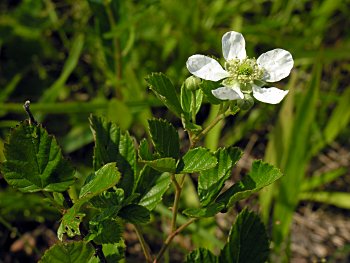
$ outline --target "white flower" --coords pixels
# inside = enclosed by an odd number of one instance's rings
[[[275,87],[267,88],[262,87],[268,82],[276,82],[288,76],[294,64],[292,56],[288,51],[281,49],[275,49],[262,54],[257,60],[246,57],[245,42],[243,35],[233,31],[231,31],[224,34],[222,38],[222,45],[223,55],[226,61],[225,65],[225,69],[214,59],[206,56],[197,54],[192,56],[187,60],[186,65],[190,73],[205,80],[216,81],[222,80],[222,87],[212,90],[212,94],[216,97],[222,100],[229,100],[244,99],[245,95],[249,96],[250,92],[258,100],[265,103],[276,104],[280,102],[287,95],[288,91],[281,90]]]

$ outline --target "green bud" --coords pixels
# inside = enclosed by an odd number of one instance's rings
[[[244,94],[244,99],[241,99],[237,100],[237,105],[240,109],[245,110],[249,110],[254,104],[254,99],[248,94]]]
[[[192,76],[188,77],[185,81],[185,87],[189,90],[197,90],[199,89],[199,85],[201,82],[202,81],[198,78],[194,76]]]

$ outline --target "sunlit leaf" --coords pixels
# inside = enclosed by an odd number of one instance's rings
[[[203,171],[212,168],[217,164],[217,160],[215,156],[207,149],[202,147],[198,147],[190,150],[183,156],[177,167],[177,173],[191,173]]]
[[[94,253],[94,249],[88,242],[80,241],[72,241],[70,242],[62,243],[58,243],[54,245],[49,249],[45,253],[39,262],[42,263],[65,263],[69,262],[80,263],[85,263],[92,257]]]
[[[242,151],[236,147],[230,147],[226,149],[220,149],[216,151],[215,155],[218,161],[217,165],[215,167],[205,171],[202,171],[199,177],[198,182],[198,192],[200,199],[201,205],[205,206],[211,202],[215,199],[222,189],[226,180],[230,178],[232,169],[235,165],[242,155]]]
[[[158,159],[150,161],[141,161],[141,162],[146,164],[153,168],[154,169],[161,172],[167,172],[174,173],[176,170],[176,163],[175,159],[171,158],[160,158],[162,159]]]
[[[218,197],[219,198],[215,201],[219,203],[222,202],[226,203],[227,207],[229,207],[234,203],[238,201],[246,198],[252,194],[258,191],[262,188],[266,186],[271,184],[280,178],[282,174],[280,170],[272,165],[259,160],[253,162],[252,168],[249,174],[245,175],[243,179],[235,184]]]
[[[95,172],[95,174],[91,180],[86,184],[82,187],[79,195],[79,199],[89,199],[95,196],[112,187],[118,183],[120,179],[120,174],[117,168],[116,167],[116,163],[111,163],[104,165],[102,168]]]
[[[163,173],[156,181],[154,186],[143,196],[139,203],[139,205],[146,207],[149,211],[153,210],[162,199],[163,195],[169,187],[169,186],[171,182],[170,174],[168,173]]]

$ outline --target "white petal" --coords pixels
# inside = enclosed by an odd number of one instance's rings
[[[254,85],[253,86],[253,96],[258,100],[262,102],[272,104],[276,104],[280,103],[285,96],[286,96],[289,91],[287,90],[282,90],[274,87],[268,88],[262,88],[258,86]]]
[[[263,80],[270,82],[275,82],[281,80],[289,75],[294,63],[292,56],[288,51],[281,49],[275,49],[262,54],[257,60],[258,66],[262,68],[266,71]]]
[[[234,88],[222,87],[217,88],[219,89],[212,90],[212,94],[217,98],[223,100],[230,100],[243,99],[244,97],[243,93],[241,92],[239,88],[238,89]]]
[[[186,63],[187,68],[189,72],[198,77],[202,79],[214,81],[218,81],[225,78],[229,76],[229,73],[223,69],[219,63],[216,60],[206,56],[202,55],[194,55],[190,57],[189,57]]]
[[[223,55],[226,61],[227,61],[238,58],[239,59],[244,59],[246,56],[245,44],[245,40],[242,34],[237,32],[231,31],[226,33],[225,33],[223,37],[222,38],[222,45]]]

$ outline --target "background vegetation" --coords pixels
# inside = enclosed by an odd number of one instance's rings
[[[277,47],[291,51],[295,61],[295,66],[290,77],[276,85],[281,88],[289,89],[290,93],[281,105],[275,106],[258,103],[249,111],[228,120],[210,133],[204,144],[213,149],[220,145],[236,145],[245,149],[245,161],[240,163],[241,171],[236,171],[233,180],[238,178],[252,158],[262,158],[280,168],[285,175],[279,182],[250,201],[249,205],[262,214],[271,236],[274,251],[273,260],[289,260],[326,258],[330,261],[349,258],[349,237],[339,232],[350,229],[347,217],[350,206],[349,182],[350,144],[350,86],[350,0],[299,1],[289,0],[264,1],[196,0],[159,1],[155,0],[130,1],[86,0],[13,0],[0,2],[0,160],[3,160],[3,145],[10,128],[25,118],[22,105],[28,98],[32,103],[32,111],[48,130],[56,136],[65,153],[74,162],[78,173],[92,168],[92,136],[87,119],[90,113],[104,115],[138,138],[144,135],[147,121],[153,114],[173,119],[149,91],[144,78],[152,72],[165,72],[177,87],[189,76],[185,64],[188,57],[197,53],[221,57],[221,36],[231,30],[241,32],[246,40],[248,54],[257,57],[262,53]],[[41,196],[32,195],[24,200],[21,194],[8,187],[0,174],[0,262],[20,262],[39,259],[42,251],[54,242],[58,218],[55,210],[40,203]],[[174,262],[180,260],[182,253],[196,245],[206,246],[214,251],[222,245],[235,214],[229,213],[212,221],[200,222],[191,234],[195,244],[190,244],[186,238],[176,240],[178,256],[171,256]],[[205,122],[215,115],[217,108],[206,105],[199,112],[199,122]],[[128,258],[137,257],[139,251],[131,231],[125,235],[130,246]],[[160,205],[156,210],[162,221],[154,220],[159,229],[166,227],[168,209]],[[303,239],[306,243],[301,245],[298,240],[306,229],[315,235],[326,239]],[[195,202],[191,197],[194,182],[188,181],[186,204]],[[321,234],[326,217],[335,230]],[[155,247],[161,231],[156,233],[150,227],[149,236],[154,238]],[[203,233],[210,233],[209,241],[203,238]],[[308,229],[305,222],[314,223]],[[343,225],[337,225],[338,218]]]

